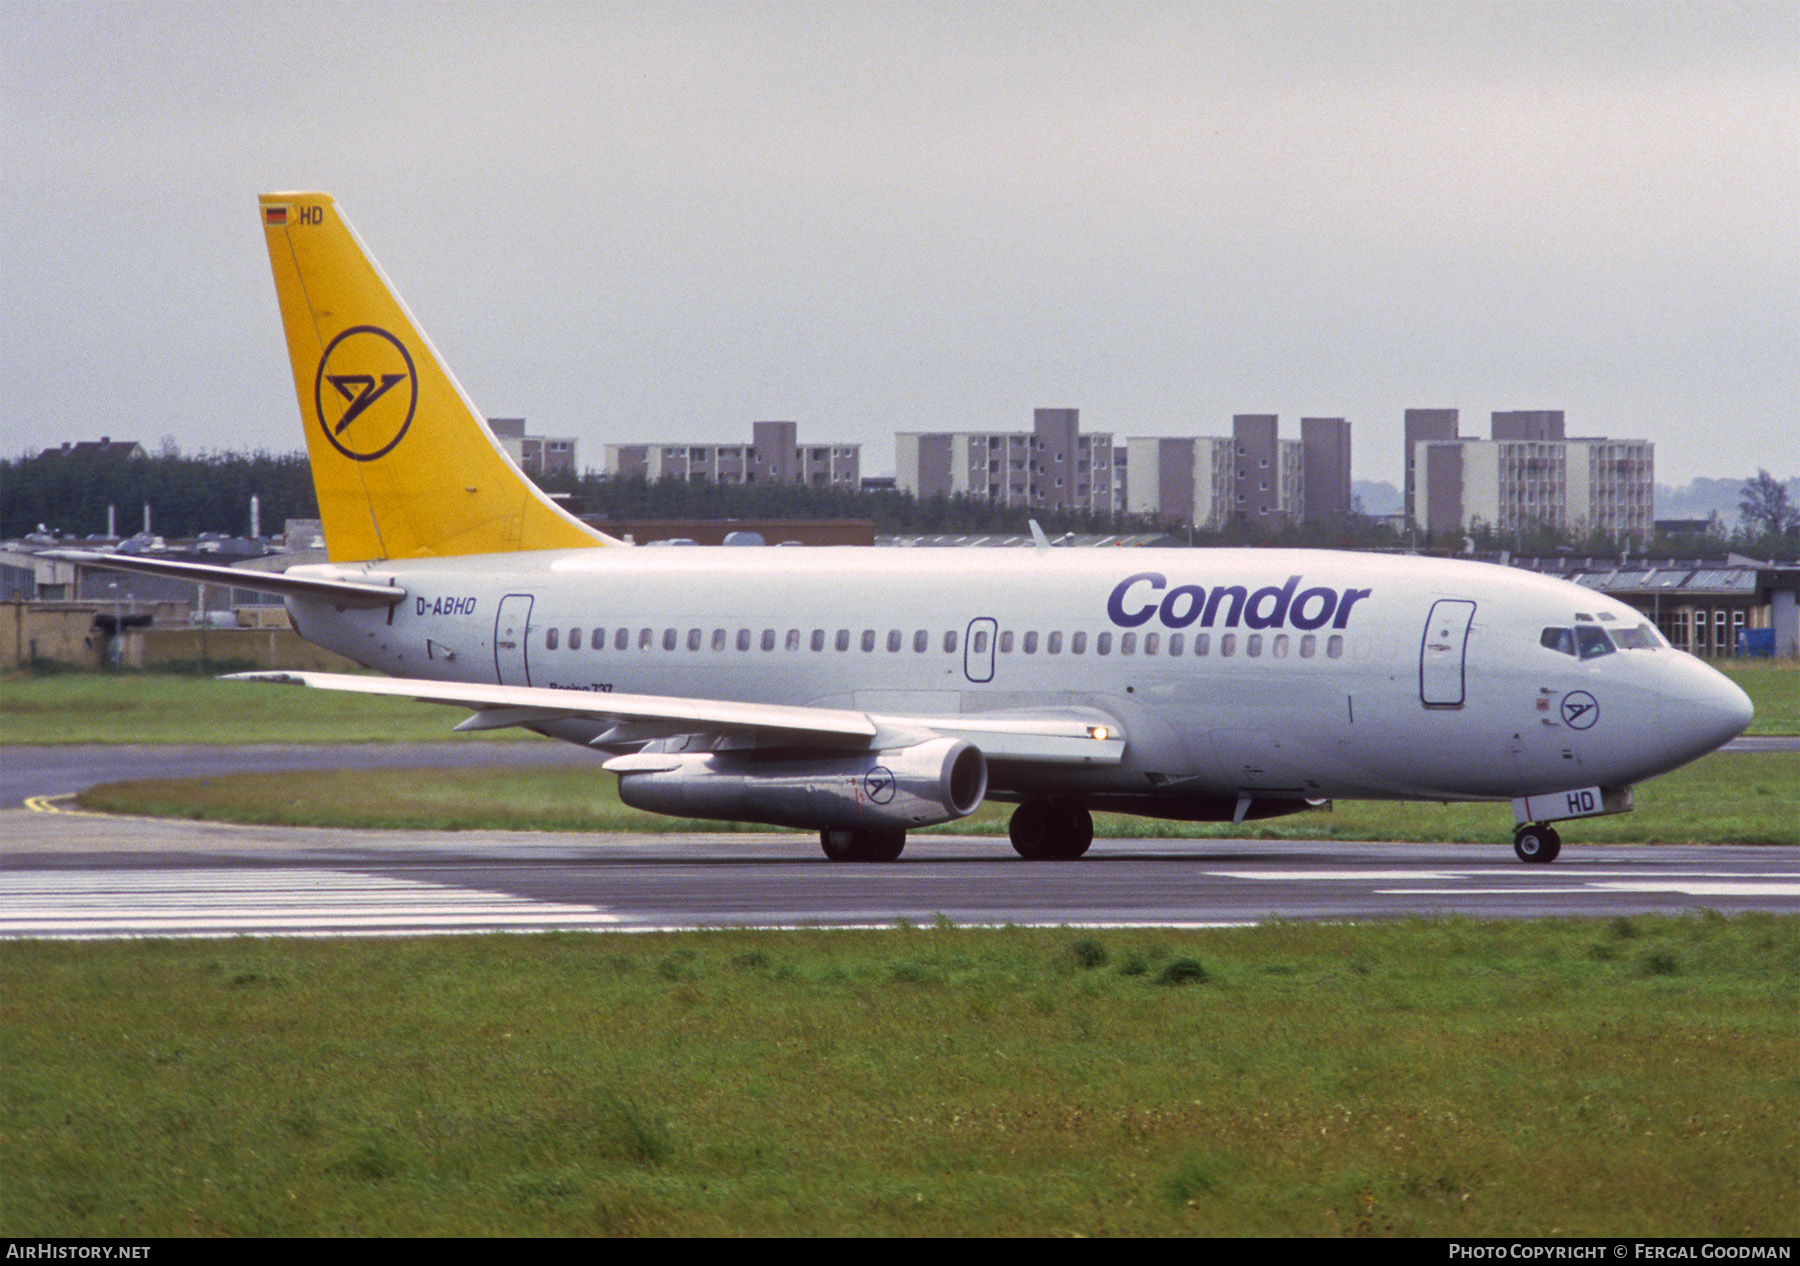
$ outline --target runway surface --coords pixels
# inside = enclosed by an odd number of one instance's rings
[[[1692,910],[1800,912],[1800,853],[1777,848],[1568,846],[1552,866],[1524,866],[1507,846],[1209,840],[1099,840],[1079,863],[1025,863],[1004,840],[913,835],[902,860],[890,865],[828,863],[810,836],[761,834],[600,835],[524,832],[439,833],[238,826],[7,808],[0,810],[0,937],[395,935],[567,929],[631,931],[728,926],[872,926],[945,917],[958,924],[1233,925],[1280,919],[1346,920],[1458,914],[1476,917],[1609,916]],[[589,754],[557,744],[453,744],[391,748],[7,748],[5,794],[11,805],[121,777],[369,764],[592,763]]]
[[[1088,858],[1072,863],[1024,862],[1004,840],[914,836],[902,861],[888,864],[829,864],[809,837],[781,835],[580,835],[484,832],[446,834],[231,826],[11,809],[0,811],[0,936],[378,935],[563,929],[642,930],[729,926],[871,926],[946,917],[957,924],[1230,925],[1280,918],[1341,920],[1455,914],[1483,917],[1598,916],[1692,910],[1800,912],[1800,860],[1789,849],[1572,847],[1552,866],[1525,866],[1504,846],[1297,843],[1257,841],[1097,841]]]

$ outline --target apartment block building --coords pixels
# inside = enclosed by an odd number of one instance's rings
[[[1221,529],[1230,521],[1236,478],[1235,450],[1231,439],[1208,437],[1134,437],[1127,439],[1128,498],[1125,506],[1129,513],[1188,523],[1199,528]]]
[[[750,444],[683,444],[670,442],[608,445],[603,448],[602,473],[610,477],[643,477],[653,482],[663,478],[730,484],[769,482],[855,489],[860,486],[860,443],[800,444],[795,421],[760,421],[753,423]]]
[[[920,498],[962,495],[1003,505],[1047,509],[1072,509],[1111,513],[1123,500],[1116,494],[1123,466],[1116,461],[1111,433],[1081,433],[1077,408],[1035,409],[1032,431],[902,432],[896,434],[896,486]]]
[[[1615,540],[1650,538],[1654,513],[1654,445],[1646,440],[1566,435],[1562,411],[1497,412],[1492,415],[1490,440],[1458,436],[1456,410],[1408,410],[1406,416],[1406,509],[1411,523],[1432,532],[1458,532],[1483,524],[1505,534],[1540,526],[1577,537],[1597,532]]]
[[[1127,510],[1215,530],[1234,525],[1273,531],[1288,523],[1326,521],[1350,512],[1350,424],[1341,418],[1303,418],[1301,440],[1281,439],[1277,414],[1235,414],[1230,437],[1134,437],[1127,441],[1128,496]]]
[[[574,475],[578,473],[576,438],[539,436],[527,433],[525,418],[488,418],[488,425],[494,436],[519,468],[536,481],[552,475]]]

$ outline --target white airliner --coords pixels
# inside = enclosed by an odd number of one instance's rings
[[[1718,748],[1751,722],[1747,695],[1703,662],[1670,647],[1634,609],[1580,586],[1498,566],[1412,557],[1271,549],[1079,550],[918,549],[632,548],[557,509],[511,463],[328,195],[264,194],[260,202],[331,561],[276,575],[106,555],[107,564],[275,591],[305,638],[391,676],[255,673],[253,679],[458,704],[473,711],[460,731],[516,726],[597,749],[628,803],[654,812],[816,829],[831,860],[894,860],[910,830],[966,817],[987,798],[1016,803],[1009,835],[1026,859],[1075,859],[1089,848],[1094,809],[1192,821],[1237,823],[1322,807],[1337,798],[1512,802],[1518,857],[1548,863],[1561,848],[1554,821],[1629,810],[1633,786]]]

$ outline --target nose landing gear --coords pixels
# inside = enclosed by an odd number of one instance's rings
[[[1544,824],[1527,823],[1516,828],[1514,835],[1514,847],[1516,855],[1524,862],[1544,864],[1554,861],[1560,851],[1562,842],[1559,833],[1553,828]]]

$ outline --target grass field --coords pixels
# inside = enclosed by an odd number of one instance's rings
[[[463,710],[403,700],[345,695],[332,692],[219,681],[203,677],[145,673],[69,673],[44,676],[16,675],[0,679],[0,743],[43,744],[104,743],[197,743],[421,741],[450,739],[450,729],[467,714]],[[1790,661],[1721,663],[1721,668],[1752,696],[1757,709],[1750,735],[1800,735],[1800,664]],[[519,732],[506,730],[484,733],[483,738],[520,737]]]
[[[463,710],[405,700],[360,696],[328,691],[224,681],[207,677],[153,673],[94,673],[10,676],[0,681],[0,743],[31,744],[135,743],[210,744],[434,741],[455,739],[451,728],[468,714]],[[483,739],[541,740],[520,731],[502,730],[482,734]]]
[[[1419,921],[1358,927],[1285,924],[1212,932],[911,928],[898,931],[479,937],[383,941],[0,943],[0,1235],[959,1235],[1787,1236],[1798,1235],[1800,920],[1699,914],[1601,921]]]

